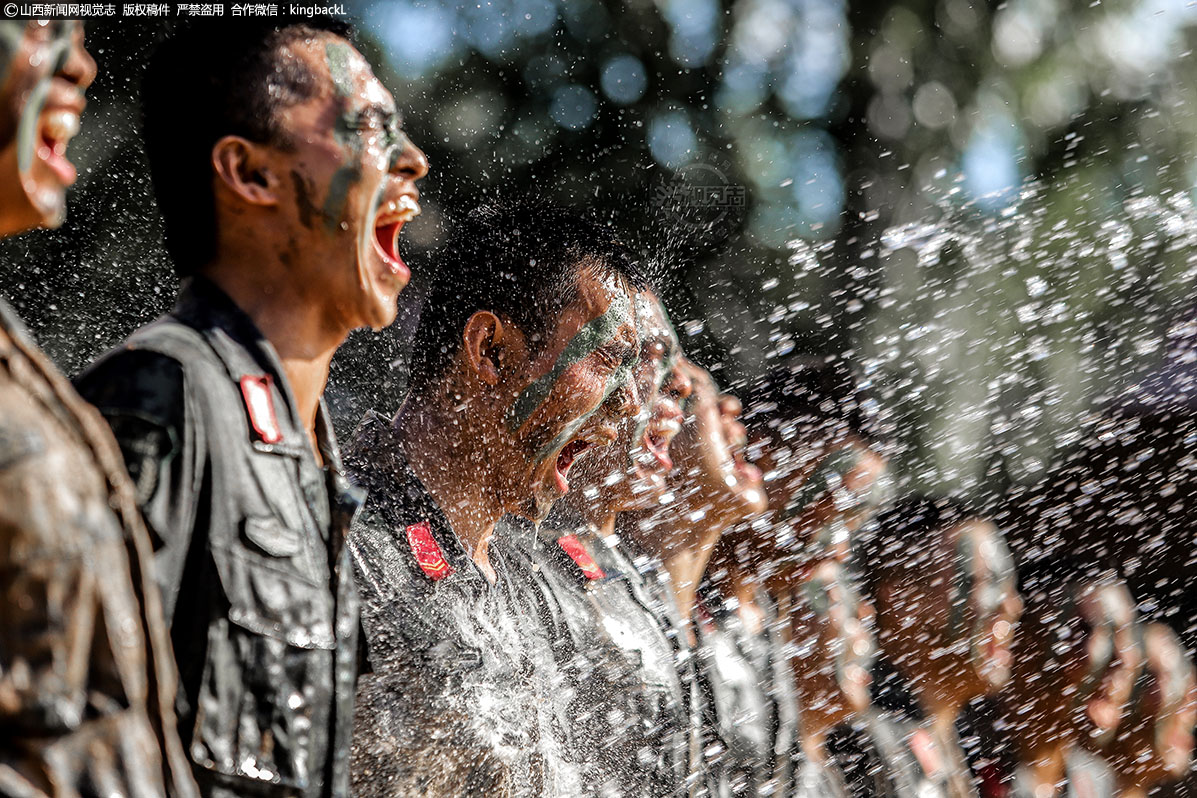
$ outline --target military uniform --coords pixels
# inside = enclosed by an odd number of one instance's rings
[[[354,793],[359,796],[577,796],[580,788],[576,768],[570,760],[565,705],[569,694],[557,671],[540,606],[521,565],[493,540],[488,554],[498,580],[493,585],[476,566],[434,500],[407,463],[390,421],[370,413],[355,435],[346,457],[350,470],[370,494],[364,511],[351,536],[350,546],[363,598],[362,618],[372,673],[361,678],[352,762]]]
[[[954,730],[951,739],[941,740],[919,721],[896,712],[871,708],[865,714],[861,726],[852,737],[858,748],[854,755],[841,752],[836,755],[847,775],[852,794],[862,796],[888,796],[892,798],[978,798],[976,783]]]
[[[207,795],[330,796],[348,793],[347,757],[357,663],[358,603],[344,538],[361,496],[344,477],[327,409],[319,405],[316,438],[324,465],[318,464],[277,355],[249,318],[213,284],[197,276],[184,289],[175,309],[99,360],[79,380],[80,389],[108,419],[125,454],[149,527],[161,538],[157,565],[180,674],[179,729],[202,791]]]
[[[697,701],[691,652],[682,638],[672,596],[646,557],[639,568],[619,545],[612,545],[585,527],[566,510],[560,510],[546,523],[538,540],[530,525],[514,525],[504,545],[521,548],[535,566],[530,577],[540,589],[545,615],[550,618],[556,654],[575,689],[568,708],[574,756],[584,772],[584,794],[595,796],[664,796],[689,794],[696,782],[691,777],[697,772]]]
[[[726,600],[709,582],[704,582],[699,595],[698,616],[700,681],[706,698],[704,723],[706,764],[717,798],[733,796],[788,796],[793,794],[796,771],[801,762],[798,732],[798,701],[792,668],[785,654],[775,606],[763,590],[757,590],[756,604],[765,611],[764,628],[756,634],[743,623],[734,602]]]
[[[1104,760],[1094,754],[1073,745],[1065,756],[1065,786],[1061,794],[1062,798],[1113,798],[1118,794],[1117,781],[1115,774]],[[1026,768],[1020,766],[1015,772],[1011,785],[1009,798],[1036,798],[1030,774]]]
[[[12,310],[0,300],[0,730],[0,796],[190,796],[196,794],[177,734],[173,711],[175,672],[158,592],[153,582],[151,542],[137,511],[120,452],[99,415],[80,398],[26,334]]]
[[[808,761],[802,761],[795,766],[797,772],[795,789],[792,795],[796,798],[849,798],[850,794],[842,772],[834,761],[829,761],[821,765]]]

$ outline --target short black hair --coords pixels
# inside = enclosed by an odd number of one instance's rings
[[[414,336],[410,368],[409,391],[422,390],[442,375],[462,344],[462,332],[468,319],[477,311],[490,311],[514,324],[529,340],[534,350],[543,345],[562,310],[576,300],[578,278],[587,269],[599,276],[616,275],[636,290],[648,288],[632,250],[619,240],[612,229],[565,208],[528,196],[501,200],[478,207],[452,226]]]
[[[215,256],[216,233],[211,147],[224,135],[238,135],[255,142],[285,146],[289,143],[277,126],[277,110],[317,96],[324,87],[300,59],[279,57],[283,47],[298,40],[328,34],[352,40],[351,24],[335,17],[294,18],[283,17],[267,19],[191,20],[177,27],[155,50],[142,77],[141,99],[144,141],[158,205],[164,223],[166,247],[180,276],[189,276]]]

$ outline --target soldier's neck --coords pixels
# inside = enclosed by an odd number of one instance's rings
[[[663,552],[663,561],[665,569],[669,573],[676,603],[684,625],[691,638],[692,646],[695,642],[691,622],[695,608],[698,588],[719,536],[719,530],[715,530],[699,541],[688,541],[690,545],[667,546]]]
[[[616,520],[618,513],[612,511],[606,507],[601,507],[598,503],[586,500],[580,491],[570,491],[561,501],[567,503],[568,507],[575,514],[576,519],[604,539],[608,538],[616,533]]]
[[[488,487],[490,482],[485,473],[487,462],[486,453],[477,447],[485,437],[461,424],[462,417],[449,410],[446,414],[435,402],[418,400],[405,403],[393,423],[409,465],[444,514],[453,532],[485,577],[493,583],[497,577],[489,560],[489,542],[505,509]]]
[[[760,585],[759,579],[752,569],[742,567],[736,555],[736,548],[732,540],[725,536],[720,538],[715,547],[706,570],[717,575],[721,572],[726,572],[719,590],[724,596],[736,599],[736,614],[751,634],[756,635],[764,630],[764,611],[757,602],[757,590]]]
[[[204,268],[203,275],[218,286],[251,320],[276,351],[296,403],[298,414],[318,463],[322,458],[316,440],[316,420],[320,399],[326,387],[332,357],[350,331],[330,320],[328,309],[315,303],[289,281],[279,281],[267,291],[241,259],[233,263],[218,259]]]

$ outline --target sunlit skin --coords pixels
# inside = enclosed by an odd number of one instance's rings
[[[1012,657],[1010,651],[1022,609],[1010,556],[1000,533],[991,523],[974,519],[943,529],[935,536],[935,548],[919,556],[906,558],[884,573],[876,590],[879,637],[882,649],[915,690],[921,706],[945,740],[962,706],[973,699],[996,692],[1009,681]]]
[[[642,404],[640,414],[620,421],[618,437],[612,446],[594,453],[575,467],[567,501],[585,522],[604,534],[613,533],[616,513],[650,508],[659,504],[664,493],[666,476],[673,465],[668,451],[673,438],[680,431],[683,419],[681,405],[691,394],[691,382],[680,360],[680,344],[659,300],[650,292],[641,292],[636,298],[636,322],[640,340],[640,351],[633,376]]]
[[[872,627],[873,609],[862,601],[843,566],[834,559],[826,559],[805,568],[789,607],[792,640],[796,653],[792,659],[800,700],[803,751],[815,762],[825,761],[824,739],[829,731],[867,709],[869,702],[870,669],[876,650]]]
[[[1128,711],[1130,700],[1144,663],[1144,657],[1134,601],[1126,587],[1119,583],[1088,588],[1078,600],[1078,608],[1093,628],[1090,637],[1091,658],[1098,659],[1103,649],[1113,647],[1111,664],[1101,681],[1092,687],[1093,692],[1086,704],[1086,715],[1090,727],[1082,739],[1093,748],[1102,747],[1109,742]]]
[[[339,36],[323,34],[286,45],[279,56],[302,61],[322,86],[314,98],[277,110],[275,121],[283,142],[265,144],[228,134],[214,144],[212,152],[217,238],[216,257],[199,271],[223,289],[253,320],[278,352],[302,417],[313,439],[318,402],[326,383],[331,358],[350,331],[361,327],[382,328],[395,319],[397,296],[410,278],[406,266],[390,257],[402,223],[418,212],[416,182],[428,172],[425,155],[399,132],[394,102],[361,55]]]
[[[409,463],[446,515],[453,530],[487,578],[496,578],[488,556],[489,542],[500,517],[509,512],[537,522],[543,520],[554,503],[569,491],[569,475],[575,463],[618,440],[620,425],[640,412],[640,397],[631,373],[640,347],[626,285],[583,268],[578,281],[578,298],[565,308],[540,348],[533,349],[519,328],[488,311],[476,311],[464,326],[461,346],[443,375],[428,389],[409,396],[393,421]],[[584,352],[577,352],[578,336],[613,309],[628,308],[628,313],[617,312],[617,323],[604,325],[605,335]],[[515,413],[518,425],[512,428],[513,410],[532,387],[544,385],[545,375],[554,375],[546,395],[530,411]]]
[[[1119,638],[1136,638],[1134,606],[1124,585],[1110,580],[1094,580],[1066,586],[1060,592],[1032,601],[1014,645],[1012,677],[1007,688],[1000,694],[1019,760],[1029,771],[1033,785],[1048,795],[1056,795],[1065,778],[1065,756],[1070,746],[1095,737],[1097,731],[1091,717],[1091,704],[1107,702],[1112,691],[1121,692],[1119,672],[1132,668],[1122,660],[1123,656],[1137,663],[1141,657],[1115,641]],[[1121,718],[1123,706],[1114,711]]]
[[[1180,778],[1190,769],[1194,748],[1193,728],[1197,720],[1197,681],[1192,663],[1172,629],[1162,624],[1148,624],[1144,631],[1145,666],[1127,719],[1120,726],[1116,736],[1103,753],[1117,773],[1122,796],[1129,798],[1144,798],[1153,786]]]
[[[8,63],[0,89],[0,234],[5,236],[36,228],[59,226],[65,218],[66,189],[76,181],[76,169],[66,156],[67,145],[77,130],[85,104],[84,93],[96,76],[96,64],[84,48],[83,25],[72,21],[0,21],[0,57]]]
[[[681,618],[688,620],[693,609],[697,587],[720,535],[730,527],[750,521],[765,511],[766,503],[759,472],[744,460],[745,431],[739,420],[740,406],[734,397],[720,394],[710,373],[685,360],[681,366],[692,387],[682,430],[669,446],[674,468],[667,477],[666,487],[673,500],[650,514],[627,514],[620,517],[620,529],[661,559],[670,576]]]
[[[773,426],[766,428],[756,426],[749,451],[762,472],[771,515],[774,519],[772,537],[764,536],[757,542],[763,556],[784,566],[788,555],[817,546],[824,555],[846,560],[850,552],[850,537],[877,509],[888,493],[887,461],[883,455],[861,437],[842,429],[806,430]],[[781,567],[776,574],[783,581],[792,573]]]

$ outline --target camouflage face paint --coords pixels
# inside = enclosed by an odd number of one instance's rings
[[[863,459],[863,452],[854,446],[846,446],[833,451],[820,460],[815,468],[782,510],[781,520],[789,520],[797,517],[812,507],[818,501],[839,488],[844,484],[844,478],[858,466]]]
[[[27,27],[29,23],[25,21],[13,20],[0,20],[0,86],[8,79],[13,60],[18,52]]]
[[[624,291],[615,288],[609,307],[604,313],[588,322],[576,333],[558,356],[549,372],[535,381],[521,392],[507,413],[508,428],[513,433],[519,430],[550,395],[554,386],[566,370],[585,359],[614,338],[620,328],[631,320],[631,302]],[[607,397],[617,386],[613,374],[607,385]]]
[[[334,124],[334,136],[345,153],[345,163],[333,174],[322,211],[328,232],[334,232],[340,224],[350,188],[361,178],[360,161],[362,145],[357,115],[350,106],[350,100],[354,94],[354,86],[350,68],[351,52],[348,43],[337,41],[325,44],[325,56],[337,99],[343,106]]]
[[[594,408],[570,424],[560,433],[537,453],[535,460],[537,464],[542,462],[557,449],[565,445],[581,428],[606,402],[614,392],[626,389],[627,385],[632,382],[634,369],[636,361],[636,355],[629,355],[611,375],[607,381],[601,398]]]
[[[18,158],[18,169],[23,174],[27,173],[32,166],[36,149],[39,118],[49,94],[54,76],[63,69],[70,54],[72,38],[80,22],[74,20],[52,23],[56,26],[51,42],[46,46],[42,56],[45,69],[31,91],[22,109],[17,132]]]
[[[633,431],[633,446],[638,445],[645,435],[657,401],[666,383],[680,360],[680,344],[675,330],[663,305],[652,295],[642,292],[635,297],[635,315],[642,356],[651,342],[660,339],[665,349],[664,358],[653,361],[653,372],[646,396],[642,397],[643,405]],[[629,463],[633,453],[629,452]],[[659,312],[660,319],[655,318]]]

